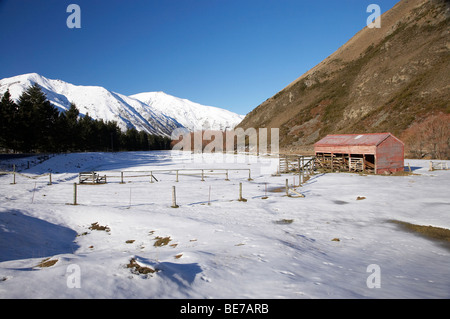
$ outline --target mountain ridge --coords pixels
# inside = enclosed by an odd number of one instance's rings
[[[254,127],[280,128],[280,149],[284,152],[311,152],[313,143],[328,134],[349,133],[365,133],[389,131],[406,141],[408,151],[415,151],[413,141],[422,138],[422,129],[431,117],[448,118],[449,113],[450,87],[448,81],[450,46],[448,42],[450,32],[449,23],[449,3],[442,0],[402,0],[381,16],[381,29],[365,27],[327,58],[292,82],[282,90],[253,109],[238,126],[243,128]]]
[[[163,112],[159,109],[149,105],[133,97],[114,92],[100,86],[90,86],[76,85],[57,79],[49,79],[37,73],[28,73],[0,80],[0,95],[9,89],[12,99],[17,101],[24,90],[35,83],[39,85],[49,101],[61,111],[67,110],[72,102],[76,105],[82,115],[90,114],[88,115],[95,119],[102,119],[106,121],[116,121],[123,132],[128,128],[132,128],[152,134],[166,136],[170,136],[173,130],[185,126],[181,123],[184,119],[178,119],[166,114],[171,112]],[[172,108],[182,107],[181,104],[174,103],[170,104]],[[168,97],[170,97],[173,101],[182,100],[164,93]],[[227,119],[223,120],[217,119],[217,122],[227,124]],[[238,121],[234,120],[233,124],[237,125],[241,119],[240,117]],[[200,107],[200,104],[188,101]],[[228,111],[230,117],[235,114]],[[205,108],[214,108],[205,106]]]
[[[237,114],[227,110],[212,106],[207,106],[184,99],[172,96],[164,92],[158,91],[160,92],[146,92],[130,95],[130,97],[137,99],[169,116],[175,118],[185,127],[192,131],[203,128],[222,131],[233,128],[243,120],[244,116]],[[177,104],[183,107],[170,107]]]

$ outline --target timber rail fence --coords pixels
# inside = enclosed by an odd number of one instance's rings
[[[436,162],[430,161],[429,166],[429,171],[440,170],[448,170],[448,166],[447,162]]]
[[[51,172],[38,175],[29,175],[15,171],[15,165],[13,168],[13,171],[0,171],[0,175],[11,175],[13,176],[13,180],[11,184],[16,184],[16,176],[21,176],[30,179],[36,179],[42,177],[48,176],[49,178],[48,185],[51,185],[52,183],[52,176]]]
[[[302,173],[307,173],[309,174],[315,170],[316,156],[290,155],[283,155],[285,156],[279,155],[279,171],[282,173],[288,173],[293,172]]]
[[[120,183],[125,183],[125,179],[146,177],[150,177],[150,183],[158,182],[158,178],[154,175],[167,173],[175,175],[176,182],[179,182],[181,176],[197,176],[201,177],[201,181],[205,181],[206,178],[212,175],[224,175],[225,181],[229,181],[229,177],[232,172],[241,171],[248,172],[248,180],[252,181],[251,173],[251,169],[231,168],[232,169],[220,168],[195,168],[189,169],[160,169],[145,171],[114,171],[94,172],[96,171],[82,172],[78,172],[78,180],[79,184],[105,184],[109,180],[115,178],[120,178]],[[48,184],[52,185],[52,174],[51,172],[38,175],[24,174],[14,170],[12,171],[0,171],[0,175],[13,175],[13,180],[11,184],[16,184],[16,176],[21,176],[30,179],[36,179],[42,177],[48,176],[49,180]]]
[[[160,169],[145,171],[114,171],[104,172],[102,176],[97,172],[79,172],[79,184],[87,183],[94,184],[101,183],[105,183],[112,178],[120,178],[120,183],[125,183],[125,178],[130,178],[149,177],[151,183],[158,180],[155,174],[163,174],[165,173],[174,174],[177,182],[179,182],[181,176],[197,176],[201,177],[201,181],[205,181],[205,178],[212,175],[224,175],[227,182],[229,180],[230,172],[241,171],[248,171],[248,180],[251,181],[251,169],[244,169],[234,168],[230,169],[220,168],[202,168],[194,168],[190,169]]]

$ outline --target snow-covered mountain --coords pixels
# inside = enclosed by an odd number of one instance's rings
[[[169,136],[176,127],[187,127],[183,123],[196,124],[191,121],[187,122],[184,118],[177,119],[169,114],[182,114],[189,119],[193,118],[185,108],[186,101],[164,94],[168,101],[184,101],[179,103],[172,103],[165,107],[157,102],[158,107],[149,105],[138,99],[113,92],[99,86],[83,86],[75,85],[59,80],[48,79],[36,73],[29,73],[0,80],[0,94],[3,94],[8,88],[12,98],[17,101],[24,90],[35,83],[39,85],[49,101],[61,110],[67,110],[73,101],[82,115],[89,114],[91,118],[107,121],[115,121],[122,130],[135,127],[138,131],[142,130],[152,134]],[[221,120],[222,113],[218,111],[210,114],[220,114],[210,119],[214,123],[221,123],[216,127],[229,127],[232,123],[239,124],[228,120],[235,113],[232,113],[227,117],[223,115]],[[200,108],[201,105],[190,102]],[[180,110],[172,110],[180,107]],[[166,109],[167,113],[161,110]],[[202,125],[204,122],[195,125]],[[209,107],[205,108],[220,109]]]
[[[129,96],[139,100],[157,110],[175,119],[185,127],[192,131],[199,128],[217,130],[232,129],[243,120],[244,116],[232,112],[227,110],[211,106],[202,105],[188,100],[175,97],[162,92],[146,92]]]
[[[35,73],[30,73],[0,80],[0,95],[9,89],[12,99],[17,100],[24,90],[35,83],[39,85],[49,101],[61,110],[68,110],[72,101],[76,105],[82,115],[90,114],[88,115],[95,119],[102,119],[105,121],[116,121],[119,127],[123,130],[133,127],[140,131],[142,130],[152,134],[171,136],[170,135],[174,128],[183,126],[175,120],[137,100],[118,93],[112,92],[102,87],[96,86],[78,86],[59,80],[52,80]]]

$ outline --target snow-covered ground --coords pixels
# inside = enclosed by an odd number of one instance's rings
[[[12,175],[0,175],[0,298],[450,298],[450,251],[447,245],[404,230],[389,220],[396,220],[450,229],[450,171],[428,171],[429,161],[408,160],[416,175],[404,176],[381,176],[338,173],[315,175],[301,187],[295,189],[306,197],[286,197],[283,188],[287,177],[289,184],[298,183],[298,176],[290,175],[272,176],[275,158],[238,155],[207,154],[194,156],[188,152],[161,152],[109,153],[90,153],[58,155],[21,172],[30,177],[52,172],[52,185],[48,185],[49,175],[31,179],[18,174],[14,185]],[[73,205],[73,184],[78,181],[78,172],[92,170],[112,176],[105,185],[77,185],[77,205]],[[179,175],[178,183],[174,174],[155,170],[190,168],[205,168],[205,182],[198,176]],[[158,271],[144,275],[127,266],[133,258],[139,265]],[[153,171],[158,182],[150,183],[149,177],[134,178],[126,176],[140,175],[129,171]],[[229,168],[229,181],[225,181],[225,175],[208,175],[211,168]],[[176,186],[176,198],[179,208],[172,208],[172,186]],[[158,238],[170,238],[166,245],[154,246]],[[93,223],[107,227],[108,231],[89,229]],[[45,267],[37,266],[47,258],[54,263]],[[242,184],[244,201],[239,201],[239,182]],[[248,181],[248,172],[232,169],[251,169],[252,180]],[[120,183],[120,171],[126,171],[124,183]]]

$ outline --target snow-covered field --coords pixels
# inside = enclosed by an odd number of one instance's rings
[[[450,171],[428,171],[429,161],[408,160],[416,175],[404,176],[368,176],[346,173],[318,174],[296,190],[306,197],[286,197],[283,188],[287,177],[289,184],[298,183],[298,176],[290,175],[272,176],[275,158],[257,158],[246,155],[203,154],[192,157],[191,153],[168,152],[90,153],[58,155],[21,172],[31,177],[52,171],[52,185],[48,185],[49,176],[30,179],[18,174],[14,185],[12,175],[0,175],[0,298],[450,298],[450,251],[447,245],[404,230],[389,220],[395,220],[450,229]],[[229,181],[225,181],[225,175],[208,175],[203,182],[200,176],[180,175],[177,183],[175,173],[154,172],[158,182],[150,183],[149,177],[125,178],[125,183],[120,184],[120,171],[141,171],[194,168],[229,168]],[[73,205],[73,184],[78,181],[78,172],[92,170],[115,177],[103,185],[78,185],[77,205]],[[136,273],[137,268],[126,267],[133,258],[138,265],[157,271],[147,274]],[[172,186],[176,186],[176,198],[179,208],[172,208]],[[107,227],[107,231],[90,229],[93,223]],[[239,182],[242,184],[244,201],[239,201]],[[250,169],[252,180],[248,181],[248,171],[233,171],[237,168]],[[158,238],[167,240],[160,246],[155,246]],[[51,264],[39,266],[47,257]]]

